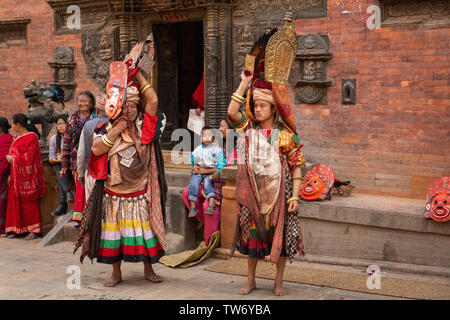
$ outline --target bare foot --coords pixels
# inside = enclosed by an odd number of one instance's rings
[[[284,296],[288,294],[287,290],[282,287],[282,283],[275,283],[273,292],[275,296]]]
[[[118,283],[122,282],[122,279],[120,273],[119,275],[115,275],[113,274],[109,280],[104,283],[104,286],[107,287],[113,287],[117,285]]]
[[[243,295],[247,295],[251,293],[256,287],[256,286],[255,282],[250,282],[248,281],[240,290],[239,288],[238,294]]]
[[[145,279],[151,282],[156,283],[163,282],[164,279],[163,278],[159,276],[154,273],[152,274],[145,275]]]

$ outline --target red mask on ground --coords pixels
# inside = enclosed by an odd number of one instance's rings
[[[425,218],[430,218],[436,221],[441,222],[445,222],[450,220],[450,177],[442,177],[433,182],[428,189],[427,198],[427,203],[425,207]]]
[[[445,222],[450,220],[450,177],[443,177],[438,179],[431,184],[428,190],[427,197],[427,201],[424,216],[427,218],[431,218],[436,221],[441,222]]]
[[[329,166],[325,165],[317,165],[310,170],[304,177],[304,182],[301,187],[300,195],[303,200],[311,201],[318,200],[324,200],[331,188],[334,182],[334,172]]]

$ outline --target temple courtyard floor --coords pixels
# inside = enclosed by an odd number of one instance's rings
[[[81,266],[79,259],[79,252],[73,255],[73,243],[66,241],[45,247],[39,245],[40,239],[29,241],[21,239],[10,239],[0,238],[0,299],[100,300],[114,299],[135,300],[159,300],[183,299],[202,300],[239,300],[254,299],[259,300],[274,299],[272,292],[273,280],[257,279],[257,289],[247,296],[241,296],[237,294],[238,289],[245,283],[246,277],[207,271],[204,268],[225,260],[212,258],[192,267],[183,269],[167,267],[160,263],[154,265],[155,271],[165,279],[163,283],[154,284],[143,279],[143,265],[139,263],[122,263],[122,270],[123,282],[113,288],[104,288],[103,283],[110,275],[111,267],[105,264],[93,263],[87,258]],[[290,282],[285,282],[285,288],[290,292],[287,296],[274,298],[277,299],[312,300],[366,300],[399,299],[394,297],[350,291],[327,287]],[[316,267],[327,269],[331,272],[338,266],[322,265],[316,265]],[[76,288],[75,277],[78,269],[80,276],[80,289]]]

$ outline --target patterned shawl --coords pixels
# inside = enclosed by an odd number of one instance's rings
[[[257,178],[250,164],[249,143],[248,137],[244,137],[244,145],[240,145],[245,149],[245,163],[238,164],[236,184],[236,199],[240,208],[244,207],[253,219],[256,226],[259,238],[266,243],[268,243],[268,236],[265,225],[265,221],[271,221],[275,227],[275,231],[270,254],[270,259],[273,263],[277,262],[281,254],[284,238],[286,245],[286,249],[288,256],[291,262],[297,250],[302,258],[304,256],[302,238],[298,221],[298,212],[290,213],[287,212],[287,199],[292,196],[292,182],[288,162],[285,155],[279,158],[281,165],[279,175],[280,181],[278,194],[275,194],[273,208],[269,214],[262,215],[260,210],[261,206],[257,196],[258,192],[258,187]],[[237,233],[241,233],[241,239],[244,243],[248,243],[251,225],[249,220],[244,217],[239,217],[237,224]],[[235,244],[233,244],[232,253],[233,254]]]
[[[64,134],[63,145],[63,151],[62,168],[68,168],[72,170],[77,169],[77,162],[76,164],[77,156],[77,152],[79,144],[81,132],[86,122],[96,117],[96,114],[92,114],[84,120],[82,119],[80,111],[77,111],[68,118],[67,123],[66,130]]]

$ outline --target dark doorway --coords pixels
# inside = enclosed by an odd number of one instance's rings
[[[192,101],[192,95],[199,84],[201,80],[204,66],[203,47],[203,23],[200,21],[191,22],[164,24],[155,24],[152,26],[157,52],[158,79],[157,84],[159,107],[167,116],[166,128],[161,140],[163,149],[170,149],[179,142],[171,142],[171,136],[174,129],[181,128],[186,128],[189,114],[189,109],[193,108]]]

